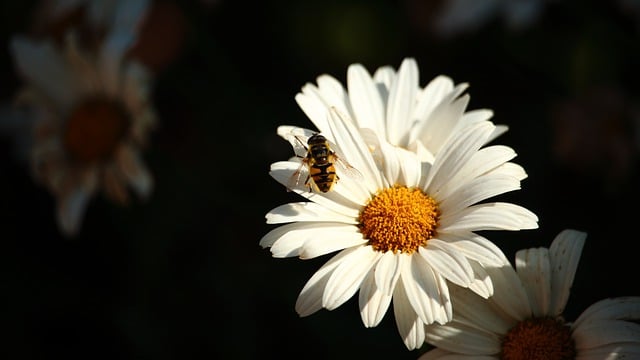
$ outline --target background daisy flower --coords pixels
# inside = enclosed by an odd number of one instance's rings
[[[451,286],[451,298],[455,309],[453,321],[441,326],[431,325],[426,326],[426,341],[438,348],[423,354],[420,360],[448,359],[452,356],[464,359],[602,359],[635,358],[640,356],[640,325],[629,320],[640,320],[640,297],[629,297],[609,298],[595,303],[588,308],[572,323],[565,320],[563,316],[587,233],[569,229],[561,232],[556,236],[549,248],[533,248],[517,251],[514,269],[510,264],[502,267],[487,266],[487,270],[494,283],[494,295],[487,300],[459,287]]]
[[[523,0],[515,1],[491,0],[480,2],[469,0],[443,0],[441,7],[434,12],[438,14],[434,18],[433,25],[433,29],[436,34],[440,36],[447,37],[478,31],[481,27],[486,25],[496,18],[501,17],[508,30],[515,31],[523,30],[532,26],[541,18],[546,6],[553,0]]]
[[[108,33],[117,32],[135,40],[127,54],[135,58],[156,74],[161,72],[175,60],[183,50],[187,25],[183,10],[176,0],[39,0],[37,4],[32,32],[34,36],[52,36],[61,42],[69,30],[77,30],[83,47],[98,47]]]
[[[455,85],[450,77],[441,75],[434,78],[424,88],[419,85],[419,71],[416,61],[412,58],[405,58],[397,72],[390,66],[379,67],[372,77],[364,66],[356,63],[349,66],[347,73],[347,89],[336,79],[329,75],[322,75],[317,78],[317,85],[306,83],[294,99],[320,132],[327,132],[329,128],[326,114],[332,106],[347,115],[357,127],[371,130],[393,145],[413,151],[420,155],[421,159],[431,162],[446,140],[455,130],[480,121],[487,121],[493,116],[493,112],[487,108],[465,112],[470,98],[468,94],[463,94],[468,87],[466,83]],[[501,125],[495,127],[487,142],[507,131],[507,126]]]
[[[150,7],[152,0],[43,0],[38,2],[38,6],[34,26],[37,33],[43,32],[47,34],[58,35],[62,40],[65,33],[70,30],[77,30],[90,37],[94,40],[107,34],[115,32],[134,34],[138,33],[139,27]]]
[[[134,61],[122,57],[132,42],[131,36],[116,31],[108,36],[97,52],[89,52],[76,46],[74,33],[69,33],[62,49],[52,41],[32,40],[19,35],[12,38],[10,47],[18,70],[26,83],[16,98],[16,102],[34,117],[31,163],[34,177],[51,191],[57,201],[57,220],[60,228],[65,235],[71,236],[77,233],[89,199],[100,189],[111,199],[124,205],[129,200],[128,187],[132,188],[142,199],[148,197],[152,190],[153,178],[141,158],[140,149],[146,144],[149,131],[153,128],[156,117],[149,98],[151,77],[146,69]]]
[[[267,224],[289,223],[269,231],[259,242],[263,248],[269,247],[274,257],[298,257],[308,259],[339,251],[309,279],[298,297],[295,310],[304,317],[324,308],[331,310],[337,308],[359,291],[360,315],[366,327],[378,326],[392,301],[397,327],[407,348],[412,349],[421,346],[425,337],[423,324],[446,323],[453,318],[447,280],[487,298],[493,293],[493,286],[483,267],[489,264],[503,265],[500,250],[487,239],[474,232],[481,230],[513,230],[537,228],[537,217],[525,208],[503,202],[481,203],[488,198],[518,189],[525,173],[522,168],[508,161],[515,157],[514,151],[501,145],[480,149],[496,129],[489,121],[475,123],[456,133],[445,142],[432,164],[420,161],[416,154],[393,146],[373,136],[385,161],[377,163],[356,126],[334,110],[327,121],[328,129],[323,134],[340,148],[339,154],[362,174],[362,180],[354,180],[344,175],[329,193],[307,192],[305,188],[293,190],[311,201],[285,204],[270,211],[266,216]],[[272,164],[270,175],[284,186],[301,164],[293,159]],[[281,125],[278,134],[290,141],[292,133],[308,137],[313,131]]]

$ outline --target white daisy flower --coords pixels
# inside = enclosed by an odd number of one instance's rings
[[[482,109],[465,112],[470,96],[462,93],[469,87],[466,83],[455,85],[450,77],[442,75],[433,78],[423,89],[419,83],[419,71],[416,61],[408,57],[402,63],[397,72],[390,66],[379,67],[372,77],[361,64],[352,64],[347,70],[347,90],[331,75],[322,75],[317,78],[317,85],[307,83],[295,98],[301,108],[321,133],[328,132],[327,113],[332,106],[349,117],[357,127],[371,130],[393,145],[415,152],[425,161],[433,161],[434,157],[441,149],[447,138],[457,130],[467,125],[489,120],[494,114],[490,109]],[[507,126],[500,125],[495,127],[487,143],[508,130]]]
[[[300,316],[307,316],[323,308],[330,310],[337,308],[359,291],[360,314],[366,327],[374,327],[380,323],[392,300],[398,330],[407,347],[413,349],[422,345],[424,338],[424,324],[445,323],[453,319],[447,281],[465,287],[487,299],[493,292],[493,286],[484,269],[486,265],[502,264],[501,252],[492,242],[474,232],[482,230],[516,230],[537,228],[537,217],[531,212],[517,205],[501,202],[484,203],[486,199],[520,188],[520,182],[526,175],[521,167],[508,161],[515,157],[514,150],[503,146],[492,146],[480,149],[495,130],[495,125],[487,121],[476,122],[455,133],[446,140],[431,163],[421,161],[414,153],[393,146],[371,133],[367,134],[375,145],[382,161],[377,161],[358,128],[332,108],[322,134],[334,145],[339,156],[361,173],[361,178],[350,178],[336,166],[339,182],[328,192],[308,192],[306,187],[292,189],[310,201],[285,204],[267,212],[266,219],[269,224],[285,224],[270,231],[259,242],[277,258],[297,256],[308,259],[339,251],[336,255],[317,271],[302,289],[296,304],[296,310]],[[289,186],[291,176],[300,168],[300,159],[272,163],[270,175],[283,185]],[[294,144],[292,134],[307,139],[314,131],[281,125],[277,133]]]
[[[15,36],[11,41],[10,47],[19,73],[24,77],[25,85],[17,97],[17,104],[27,108],[35,115],[31,156],[34,177],[51,191],[57,200],[57,219],[63,234],[71,236],[77,233],[89,199],[100,189],[111,199],[124,204],[129,198],[127,186],[131,187],[142,198],[148,197],[152,190],[152,176],[141,159],[140,150],[147,141],[147,137],[156,120],[155,112],[150,103],[150,75],[144,67],[122,57],[132,40],[124,34],[116,32],[108,36],[97,53],[83,51],[77,47],[71,32],[62,48],[57,47],[53,41],[33,41],[21,36]]]
[[[426,325],[426,342],[438,347],[422,355],[419,360],[447,359],[542,359],[547,360],[598,359],[628,359],[640,357],[640,325],[626,320],[640,320],[640,297],[609,298],[595,303],[586,310],[572,323],[566,321],[562,315],[567,302],[586,236],[582,231],[565,230],[557,235],[549,248],[534,248],[517,251],[514,269],[506,259],[503,267],[486,267],[494,283],[494,294],[489,300],[483,299],[465,289],[453,286],[449,289],[455,310],[453,320],[445,325]]]
[[[47,12],[42,16],[46,16],[45,22],[54,22],[72,15],[78,11],[83,11],[86,16],[87,25],[92,31],[107,32],[136,33],[141,22],[149,8],[151,0],[51,0],[44,3],[43,12]]]
[[[468,33],[477,30],[491,21],[497,18],[502,18],[508,29],[515,31],[526,29],[534,24],[542,15],[545,8],[552,0],[487,0],[483,1],[467,0],[445,0],[442,4],[442,8],[437,13],[434,24],[434,29],[439,35],[447,37]]]

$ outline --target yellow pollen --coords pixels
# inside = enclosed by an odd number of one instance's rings
[[[570,328],[565,324],[563,320],[547,317],[526,319],[510,329],[502,341],[502,351],[500,359],[503,360],[573,360],[576,356],[575,344],[571,336]]]
[[[411,253],[415,252],[436,234],[440,212],[435,200],[418,189],[401,186],[384,189],[376,194],[362,210],[359,217],[359,228],[369,243],[376,251],[383,252],[391,251],[395,252]]]
[[[104,98],[94,97],[81,102],[72,110],[68,119],[63,137],[63,143],[71,159],[79,162],[86,163],[97,161],[103,161],[112,154],[130,127],[130,119],[124,108],[120,103]]]

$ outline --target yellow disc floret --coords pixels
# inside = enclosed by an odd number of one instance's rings
[[[97,161],[102,161],[111,156],[119,143],[127,132],[130,125],[130,119],[123,106],[118,102],[99,97],[93,97],[80,102],[71,112],[66,124],[63,141],[69,156],[74,160],[86,163]]]
[[[417,251],[420,246],[424,246],[436,233],[440,213],[436,201],[418,189],[401,186],[397,186],[384,189],[377,193],[362,210],[359,217],[359,228],[363,235],[369,240],[369,244],[377,251],[384,252],[388,251],[410,253]]]
[[[505,360],[574,360],[576,355],[575,345],[571,335],[570,328],[560,319],[549,317],[542,317],[528,319],[520,322],[510,330],[503,339],[500,359]]]

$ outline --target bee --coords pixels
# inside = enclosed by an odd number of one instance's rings
[[[306,144],[298,135],[293,135],[295,139],[294,146],[297,149],[296,154],[303,152],[304,156],[298,155],[302,160],[299,168],[293,173],[289,179],[287,187],[290,190],[303,184],[311,191],[326,193],[332,190],[333,187],[340,179],[336,172],[336,167],[340,168],[341,172],[355,179],[362,177],[361,173],[338,155],[333,149],[329,141],[321,133],[314,133],[307,139]]]

